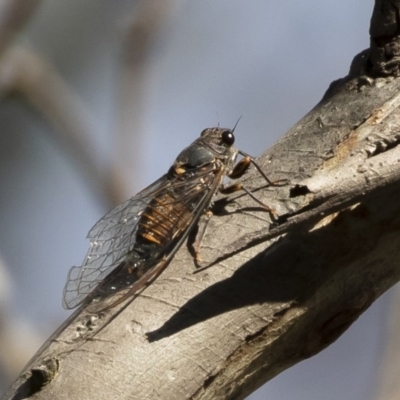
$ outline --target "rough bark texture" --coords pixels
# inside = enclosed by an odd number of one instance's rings
[[[291,184],[281,188],[271,187],[257,190],[256,194],[267,204],[276,208],[281,218],[273,225],[266,215],[247,195],[235,195],[219,214],[212,218],[202,248],[202,258],[217,261],[212,268],[193,275],[193,262],[185,246],[180,250],[167,270],[138,298],[118,314],[116,309],[103,316],[93,316],[80,309],[49,339],[3,398],[62,399],[241,399],[286,368],[319,352],[339,337],[371,303],[400,279],[400,183],[400,122],[399,43],[399,1],[383,1],[376,2],[371,28],[371,48],[355,57],[349,76],[333,83],[320,103],[259,160],[261,166],[272,179],[288,178]],[[245,182],[250,187],[263,187],[263,179],[254,171],[246,176]]]

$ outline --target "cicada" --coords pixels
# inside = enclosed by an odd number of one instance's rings
[[[72,267],[69,272],[63,295],[63,306],[67,309],[89,304],[99,311],[110,308],[136,295],[156,278],[167,266],[190,232],[197,224],[202,214],[209,208],[214,194],[222,187],[224,177],[238,178],[246,171],[252,160],[249,156],[234,147],[234,130],[217,127],[203,130],[199,138],[181,152],[166,174],[136,195],[110,211],[95,224],[88,234],[90,241],[90,247],[81,267]],[[239,153],[245,156],[237,165],[236,160]],[[111,303],[104,306],[104,300],[112,297]],[[240,185],[236,185],[233,190],[243,189]]]

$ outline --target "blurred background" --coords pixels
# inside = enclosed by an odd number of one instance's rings
[[[346,75],[353,57],[369,45],[368,29],[373,7],[373,0],[339,0],[335,2],[302,1],[212,0],[193,1],[175,0],[29,0],[1,0],[0,5],[0,357],[0,393],[6,389],[43,342],[70,314],[61,307],[62,291],[69,268],[82,262],[89,245],[85,234],[109,208],[132,195],[164,174],[179,151],[194,140],[204,128],[217,125],[232,127],[241,115],[236,146],[257,157],[320,100],[331,81]],[[320,354],[284,372],[252,395],[249,399],[290,400],[386,400],[400,397],[390,397],[392,365],[397,365],[395,335],[397,318],[395,314],[396,289],[392,289],[369,309],[336,343]]]

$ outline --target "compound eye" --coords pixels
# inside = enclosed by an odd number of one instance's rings
[[[229,130],[227,130],[222,133],[222,142],[228,146],[232,146],[234,144],[235,138],[233,132]]]

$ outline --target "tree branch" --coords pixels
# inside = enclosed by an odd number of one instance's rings
[[[400,279],[398,260],[400,256],[399,149],[399,95],[398,64],[390,51],[398,39],[398,1],[377,1],[372,22],[375,30],[377,20],[386,21],[395,15],[396,28],[382,43],[373,36],[371,48],[357,56],[347,77],[333,83],[321,102],[258,161],[272,179],[288,178],[292,184],[285,187],[269,187],[255,191],[265,203],[277,209],[281,218],[274,225],[247,195],[236,195],[220,214],[211,219],[203,247],[203,259],[220,261],[208,270],[193,275],[193,262],[186,248],[181,249],[165,272],[133,302],[125,308],[102,315],[90,315],[84,310],[77,310],[40,350],[3,399],[18,399],[31,395],[35,399],[109,398],[215,399],[242,398],[288,367],[319,352],[339,337],[371,303]],[[261,188],[264,182],[255,171],[246,176],[246,186]]]

